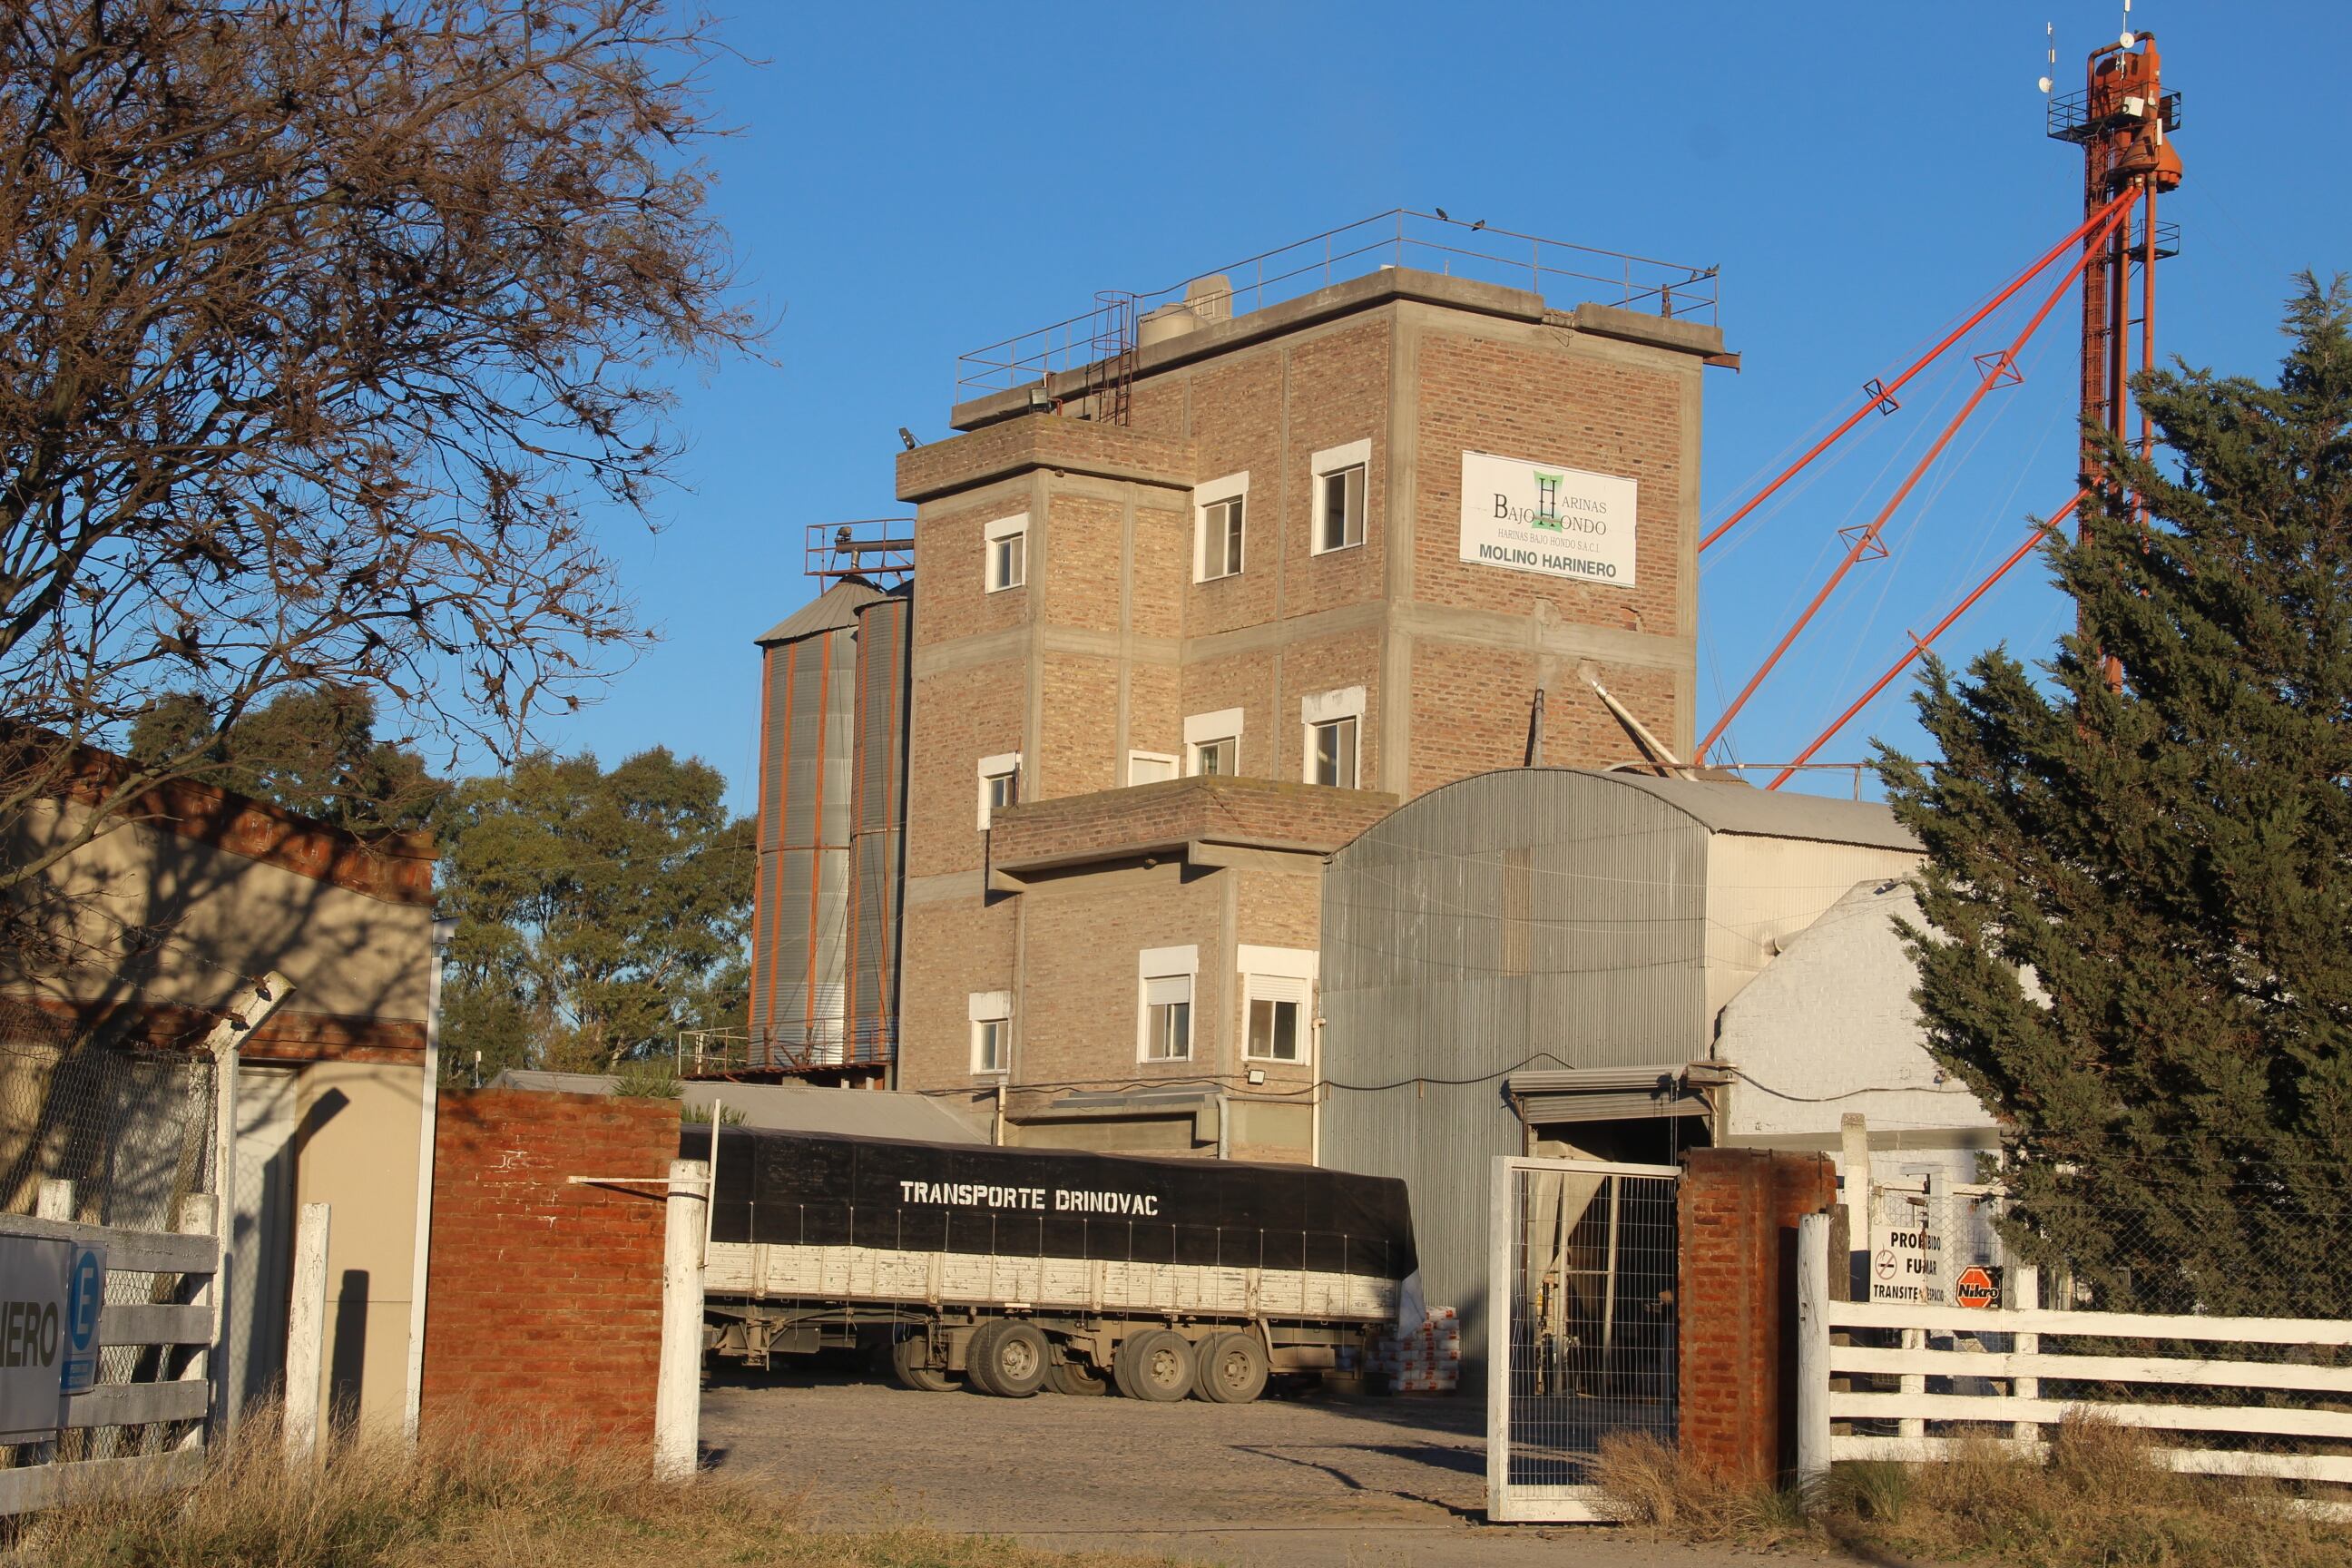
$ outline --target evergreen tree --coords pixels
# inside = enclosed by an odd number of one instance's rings
[[[363,836],[424,829],[448,785],[430,774],[422,757],[400,741],[381,739],[375,734],[376,705],[370,692],[353,687],[287,691],[225,726],[217,721],[202,698],[191,693],[169,695],[142,715],[131,731],[129,750],[134,763],[167,756],[194,756],[183,768],[189,775]]]
[[[656,748],[605,772],[593,755],[526,757],[509,773],[460,783],[441,816],[440,910],[458,919],[445,994],[446,1059],[453,1076],[470,1076],[478,1050],[485,1077],[507,1066],[607,1072],[631,1057],[668,1048],[674,1030],[713,1023],[707,1007],[726,1005],[725,1023],[740,1018],[740,980],[751,910],[755,861],[751,822],[725,811],[723,777],[707,764]]]
[[[2081,619],[2039,681],[2003,650],[1979,657],[1962,679],[1932,664],[1917,703],[1942,760],[1922,763],[1884,750],[1881,766],[1896,814],[1926,844],[1918,996],[1934,1051],[2003,1119],[2012,1152],[2013,1231],[2047,1261],[2064,1261],[2110,1305],[2340,1316],[2352,1270],[2336,1239],[2352,1203],[2352,295],[2306,276],[2286,315],[2291,348],[2276,386],[2188,369],[2143,375],[2135,385],[2163,441],[2152,463],[2109,440],[2101,450],[2106,489],[2143,499],[2087,503],[2084,540],[2052,535],[2048,557]]]

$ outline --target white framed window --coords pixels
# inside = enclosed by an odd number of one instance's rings
[[[1317,951],[1240,944],[1237,953],[1242,994],[1244,1056],[1250,1059],[1284,1063],[1302,1063],[1310,1059],[1314,984],[1320,956]]]
[[[1003,992],[968,994],[968,1014],[971,1025],[971,1070],[975,1075],[996,1075],[1009,1072],[1010,1023],[1010,994]]]
[[[1313,491],[1311,498],[1311,553],[1319,554],[1360,545],[1364,537],[1370,441],[1367,439],[1314,453],[1310,460]]]
[[[1139,956],[1139,1059],[1145,1061],[1187,1060],[1192,1056],[1192,1018],[1195,980],[1198,967],[1198,945],[1142,950]]]
[[[977,827],[983,832],[990,827],[994,811],[1018,803],[1021,753],[1013,752],[983,757],[978,760]]]
[[[1193,499],[1196,517],[1195,582],[1204,582],[1238,574],[1244,570],[1248,475],[1246,471],[1196,487]]]
[[[1129,784],[1132,785],[1162,782],[1177,778],[1180,773],[1180,760],[1173,754],[1131,750],[1129,754]]]
[[[1029,521],[1026,513],[992,521],[985,526],[985,592],[992,593],[1021,587],[1025,584],[1025,542]]]
[[[1305,783],[1350,788],[1360,787],[1360,734],[1365,702],[1365,689],[1359,686],[1309,695],[1302,699],[1303,779]]]
[[[1239,773],[1244,710],[1235,708],[1187,717],[1184,731],[1188,774],[1232,777]]]

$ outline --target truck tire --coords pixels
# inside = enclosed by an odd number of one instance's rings
[[[940,1393],[951,1391],[957,1384],[953,1373],[929,1365],[929,1348],[927,1335],[917,1332],[897,1340],[891,1347],[890,1364],[895,1380],[903,1387],[918,1392]]]
[[[1047,1370],[1046,1385],[1056,1394],[1076,1396],[1099,1396],[1111,1393],[1110,1381],[1097,1369],[1065,1352],[1064,1358],[1054,1361]]]
[[[973,1330],[966,1343],[964,1353],[966,1384],[974,1391],[993,1395],[996,1392],[990,1380],[988,1370],[992,1342],[1007,1320],[992,1318]]]
[[[1026,1321],[1004,1319],[992,1321],[975,1332],[967,1349],[968,1377],[985,1392],[1001,1397],[1027,1398],[1043,1390],[1051,1364],[1051,1349],[1043,1331]]]
[[[1150,1402],[1172,1402],[1183,1400],[1192,1391],[1196,1362],[1192,1342],[1172,1330],[1163,1329],[1145,1331],[1121,1342],[1115,1361],[1115,1370],[1124,1373],[1123,1389],[1133,1397]]]
[[[1246,1331],[1227,1331],[1212,1336],[1198,1347],[1194,1394],[1204,1401],[1215,1403],[1247,1403],[1256,1400],[1265,1388],[1269,1373],[1269,1364],[1265,1345],[1257,1334]]]

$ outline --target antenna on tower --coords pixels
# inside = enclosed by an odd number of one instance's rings
[[[2122,7],[2124,26],[2119,40],[2119,47],[2126,49],[2131,48],[2135,42],[2135,37],[2132,31],[2129,19],[2131,7],[2131,0],[2122,0]]]
[[[2045,23],[2047,47],[2045,74],[2039,79],[2038,88],[2046,98],[2053,90],[2056,54],[2054,44],[2054,23]]]

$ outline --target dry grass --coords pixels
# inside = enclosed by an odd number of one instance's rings
[[[1990,1443],[1938,1464],[1841,1463],[1813,1495],[1802,1497],[1704,1473],[1666,1447],[1646,1439],[1612,1441],[1602,1449],[1598,1479],[1627,1523],[1681,1539],[1772,1546],[1839,1547],[1869,1561],[1987,1562],[2038,1568],[2336,1568],[2352,1562],[2352,1527],[2298,1512],[2290,1491],[2269,1484],[2181,1475],[2156,1465],[2146,1436],[2097,1420],[2070,1420],[2056,1433],[2046,1462],[2021,1458]]]
[[[133,1493],[95,1487],[0,1541],[0,1568],[637,1568],[651,1562],[662,1568],[1135,1568],[1150,1559],[1041,1552],[1001,1542],[917,1531],[851,1535],[803,1530],[796,1500],[740,1479],[704,1474],[683,1485],[653,1480],[643,1447],[624,1452],[542,1438],[451,1435],[412,1455],[395,1441],[347,1445],[323,1469],[290,1475],[266,1422],[248,1425],[232,1455],[212,1458],[199,1485],[172,1493]]]

